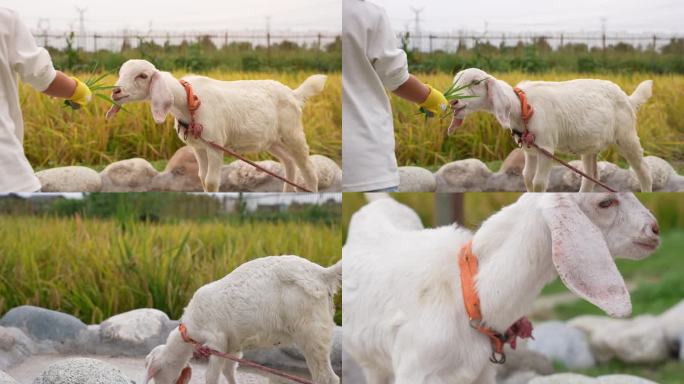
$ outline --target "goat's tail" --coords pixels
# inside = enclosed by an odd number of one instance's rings
[[[636,89],[629,97],[630,102],[637,111],[639,107],[648,101],[648,100],[652,95],[652,87],[653,83],[652,80],[646,80],[639,84]]]
[[[317,74],[309,77],[297,88],[293,91],[296,98],[303,103],[310,97],[314,96],[320,93],[323,89],[327,80],[327,75]]]
[[[331,292],[337,292],[341,284],[342,278],[342,259],[341,259],[333,265],[329,267],[324,270],[324,278],[331,290]]]

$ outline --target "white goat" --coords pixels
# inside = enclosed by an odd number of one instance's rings
[[[488,359],[492,351],[489,339],[470,327],[462,296],[458,258],[460,248],[472,239],[472,252],[479,259],[479,271],[474,281],[480,298],[483,320],[490,327],[502,333],[527,312],[544,285],[559,275],[569,289],[613,316],[627,316],[632,312],[629,294],[611,256],[640,259],[653,252],[659,244],[658,226],[654,216],[631,194],[524,194],[516,203],[504,208],[486,220],[475,234],[454,225],[424,230],[417,215],[409,208],[391,199],[379,199],[368,204],[353,215],[343,253],[344,272],[343,299],[344,348],[363,367],[368,384],[490,384],[495,382],[494,366]]]
[[[534,114],[529,123],[529,131],[534,134],[536,144],[552,153],[556,150],[580,154],[585,172],[598,180],[597,154],[611,144],[615,144],[619,152],[633,168],[639,180],[642,192],[650,192],[652,188],[651,171],[643,160],[643,152],[636,130],[636,110],[652,96],[652,80],[641,82],[632,95],[628,96],[615,84],[609,81],[590,79],[579,79],[561,82],[525,81],[516,85],[526,93],[529,104],[534,108]],[[464,118],[472,112],[483,110],[493,114],[504,128],[520,133],[524,131],[520,102],[510,85],[475,67],[458,72],[453,81],[459,85],[476,84],[479,80],[488,79],[466,90],[464,94],[479,97],[451,101],[454,114],[448,133],[452,134],[462,123]],[[524,182],[528,191],[542,192],[546,191],[553,161],[532,148],[524,146],[525,166],[523,172]],[[592,192],[594,183],[583,177],[580,192]]]
[[[309,149],[301,122],[302,110],[306,99],[319,93],[323,90],[327,77],[323,75],[313,75],[306,79],[297,89],[293,90],[279,82],[270,80],[221,81],[201,76],[187,76],[182,78],[192,85],[194,93],[199,97],[201,104],[195,115],[197,122],[203,125],[202,137],[219,145],[226,146],[239,153],[246,153],[267,151],[279,160],[285,168],[285,178],[295,182],[296,168],[300,170],[304,180],[304,187],[315,192],[318,187],[316,171],[309,157]],[[199,166],[199,177],[205,192],[218,192],[221,181],[221,169],[224,153],[189,135],[185,138],[185,129],[179,129],[179,125],[187,127],[190,121],[186,92],[178,79],[168,72],[158,71],[150,62],[143,60],[129,60],[122,65],[112,98],[117,103],[106,113],[109,119],[120,109],[119,105],[130,102],[150,100],[154,120],[161,125],[169,112],[176,118],[175,127],[181,140],[193,147]],[[286,183],[283,188],[284,192],[295,191],[293,187]]]
[[[241,350],[291,344],[296,345],[304,356],[314,382],[321,384],[339,384],[339,379],[331,368],[330,355],[334,327],[333,316],[334,307],[333,296],[338,289],[341,281],[341,261],[327,269],[298,256],[272,256],[253,260],[241,265],[222,279],[205,285],[197,290],[185,309],[181,321],[186,327],[191,338],[216,350],[241,356]],[[153,379],[156,384],[185,384],[190,378],[189,361],[193,354],[193,347],[183,341],[179,331],[175,328],[169,335],[166,343],[153,349],[146,358],[147,375],[144,384]],[[206,384],[217,384],[222,372],[229,384],[236,384],[235,374],[238,364],[216,356],[211,356],[206,374]]]

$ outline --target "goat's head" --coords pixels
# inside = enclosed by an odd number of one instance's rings
[[[630,193],[611,194],[607,193],[565,194],[551,194],[544,194],[540,202],[541,213],[550,231],[552,259],[555,268],[564,284],[576,294],[601,308],[611,316],[622,317],[631,315],[631,302],[625,283],[614,262],[613,257],[633,259],[641,259],[654,252],[660,243],[658,224],[653,215]]]
[[[179,367],[166,362],[164,358],[166,349],[166,345],[159,345],[152,350],[147,356],[145,360],[146,373],[146,377],[143,383],[146,384],[153,379],[155,384],[185,384],[189,382],[191,378],[191,367],[186,363]]]
[[[129,102],[150,100],[152,113],[155,120],[159,124],[164,122],[166,115],[169,111],[173,103],[173,95],[162,78],[162,74],[155,68],[153,64],[145,60],[128,60],[121,67],[119,71],[119,78],[116,83],[112,93],[112,98],[115,103],[107,113],[107,118],[113,117],[119,110],[121,105]]]
[[[510,128],[510,114],[512,105],[510,100],[505,94],[505,90],[506,84],[483,71],[476,68],[468,68],[457,73],[454,78],[453,84],[458,87],[467,86],[461,93],[469,98],[459,100],[455,99],[450,102],[453,112],[452,121],[448,129],[448,135],[453,134],[456,129],[462,125],[463,121],[468,114],[478,111],[487,111],[493,113],[502,126],[506,128]]]

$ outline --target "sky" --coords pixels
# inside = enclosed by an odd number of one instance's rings
[[[405,31],[407,24],[410,31],[414,31],[414,13],[410,8],[423,9],[421,16],[421,31],[440,32],[455,32],[461,30],[484,31],[486,22],[488,31],[520,32],[540,32],[557,31],[588,32],[601,30],[601,18],[606,18],[606,31],[634,33],[657,32],[669,34],[684,34],[684,1],[680,0],[574,0],[570,1],[538,0],[513,1],[507,0],[369,0],[385,8],[395,29]]]
[[[40,19],[50,19],[48,27],[52,30],[78,30],[79,26],[77,8],[88,8],[84,15],[86,31],[113,31],[126,29],[142,31],[155,30],[209,31],[224,30],[240,31],[247,30],[265,30],[269,16],[271,31],[324,31],[337,32],[341,31],[341,0],[159,0],[0,0],[0,6],[17,10],[30,28],[47,29],[47,22]]]

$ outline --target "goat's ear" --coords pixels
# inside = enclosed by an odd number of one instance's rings
[[[173,96],[167,85],[163,80],[159,71],[155,71],[150,80],[150,85],[149,92],[151,103],[151,109],[154,119],[157,124],[163,123],[174,101]]]
[[[147,367],[146,375],[145,379],[143,383],[146,384],[151,380],[152,380],[157,373],[158,373],[161,367],[160,362],[153,358],[152,358],[148,361],[146,361],[146,369]]]
[[[562,281],[571,291],[605,311],[608,315],[616,317],[625,317],[631,315],[631,305],[630,296],[623,279],[616,266],[601,232],[587,217],[573,200],[567,196],[555,194],[545,195],[550,201],[542,207],[542,214],[551,233],[552,261]]]
[[[186,384],[190,382],[192,374],[191,372],[191,368],[190,366],[186,366],[181,372],[180,376],[177,381],[176,384]]]
[[[488,99],[492,106],[494,115],[502,126],[507,129],[511,127],[510,118],[511,109],[512,107],[510,99],[505,95],[504,88],[500,81],[494,78],[491,78],[486,81],[487,95]]]

